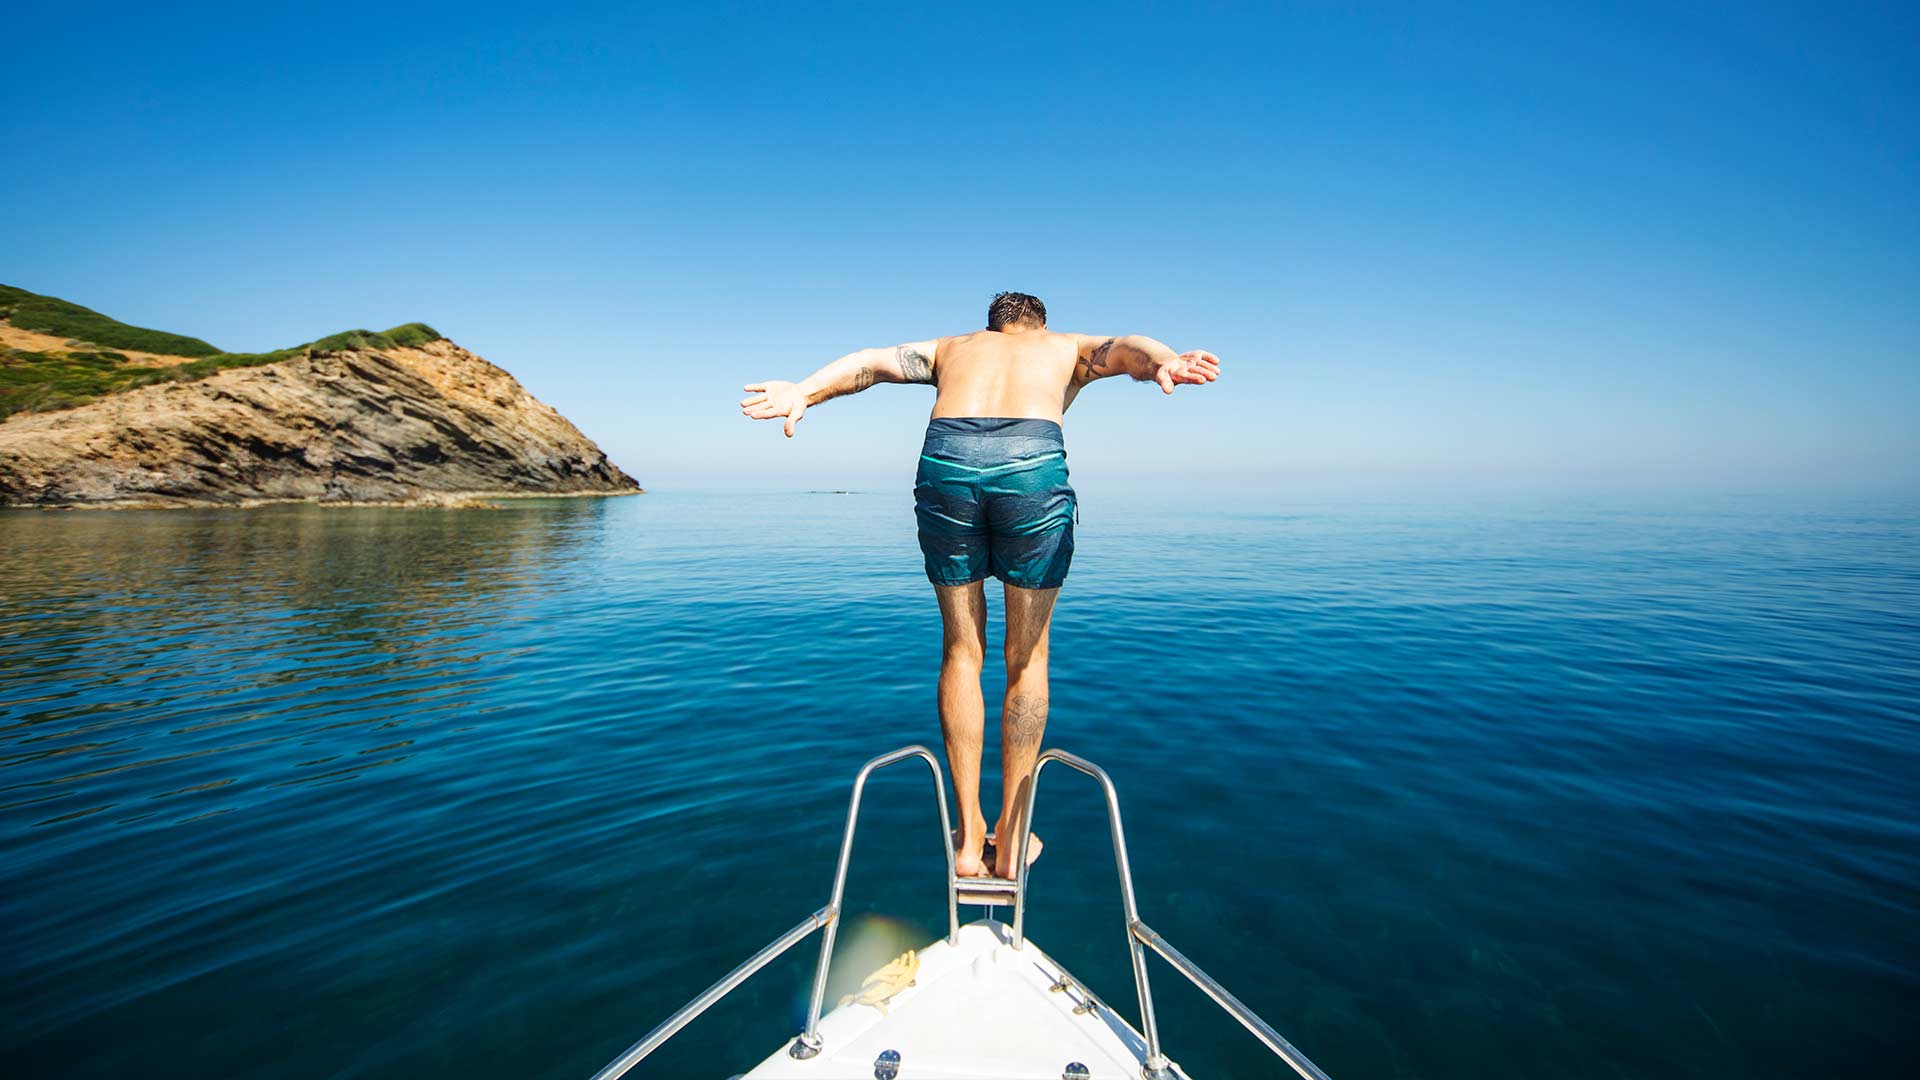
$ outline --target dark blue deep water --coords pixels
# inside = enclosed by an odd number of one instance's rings
[[[825,902],[849,780],[865,758],[907,742],[938,743],[932,687],[939,635],[905,493],[527,501],[499,509],[0,514],[0,1070],[10,1077],[584,1077],[721,973]],[[1920,507],[1889,502],[1285,500],[1254,513],[1111,498],[1089,503],[1055,631],[1052,743],[1103,762],[1121,788],[1144,917],[1339,1078],[1909,1076],[1920,1042]],[[1129,1017],[1134,1013],[1111,856],[1094,789],[1064,770],[1043,785],[1031,933]],[[871,787],[849,898],[852,937],[924,942],[943,919],[936,827],[925,773],[899,770]],[[723,1077],[747,1068],[796,1030],[811,950],[803,946],[689,1028],[636,1076]],[[1279,1075],[1264,1050],[1155,961],[1167,1049],[1198,1077]]]

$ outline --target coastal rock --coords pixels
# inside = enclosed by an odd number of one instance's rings
[[[283,501],[441,504],[491,496],[633,493],[641,488],[571,423],[494,365],[444,339],[407,347],[315,351],[262,366],[232,368],[196,381],[160,383],[106,396],[82,406],[55,412],[17,414],[0,423],[0,506],[231,506]]]

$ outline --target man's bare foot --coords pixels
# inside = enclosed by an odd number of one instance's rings
[[[983,858],[983,853],[986,839],[983,831],[977,834],[978,838],[969,845],[965,840],[962,830],[954,830],[952,834],[952,842],[954,846],[954,867],[956,876],[961,878],[986,876],[988,871]]]
[[[994,860],[993,875],[1000,878],[1009,879],[1013,877],[1014,865],[1018,856],[1017,843],[1002,849],[994,839],[992,845]],[[1027,865],[1031,866],[1038,858],[1044,845],[1037,833],[1030,833],[1027,852]],[[998,837],[998,829],[990,838]]]

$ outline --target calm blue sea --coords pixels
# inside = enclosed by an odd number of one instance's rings
[[[825,902],[851,775],[872,754],[938,738],[933,698],[938,619],[915,552],[908,492],[517,501],[495,511],[273,508],[247,512],[0,513],[0,1070],[10,1077],[546,1077],[581,1080],[735,963]],[[1297,499],[1277,494],[1256,511],[1113,497],[1089,501],[1054,633],[1052,743],[1104,763],[1121,790],[1143,916],[1338,1078],[1910,1076],[1920,1041],[1920,504],[1831,500]],[[1130,1018],[1135,1013],[1111,855],[1094,788],[1064,770],[1043,786],[1030,933]],[[944,916],[937,830],[926,774],[902,769],[871,787],[850,892],[849,946],[876,954],[933,938]],[[689,1028],[636,1076],[720,1078],[745,1069],[797,1030],[812,949],[803,946]],[[1157,1001],[1168,1050],[1197,1077],[1280,1075],[1265,1051],[1156,960]]]

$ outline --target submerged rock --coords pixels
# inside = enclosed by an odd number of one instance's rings
[[[451,504],[498,496],[633,493],[642,489],[571,423],[494,365],[444,339],[410,346],[316,351],[260,366],[230,368],[192,382],[168,382],[120,392],[62,412],[19,413],[0,423],[0,506],[243,506],[282,501]]]

